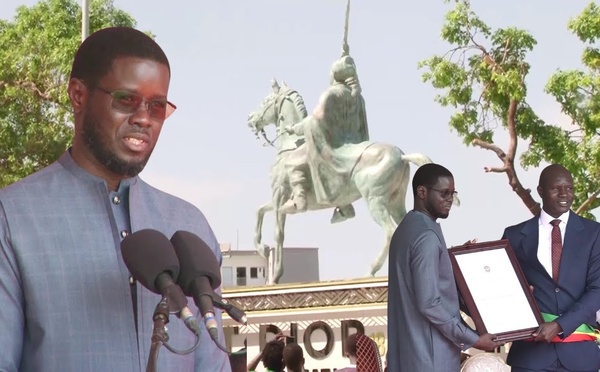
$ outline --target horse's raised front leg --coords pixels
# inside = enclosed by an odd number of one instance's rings
[[[268,246],[262,243],[262,229],[264,217],[265,212],[272,211],[273,207],[272,203],[266,203],[259,207],[257,214],[257,219],[256,223],[255,232],[254,244],[255,248],[258,252],[263,258],[268,258]]]

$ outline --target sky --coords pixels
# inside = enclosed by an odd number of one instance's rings
[[[346,0],[312,0],[198,1],[115,0],[113,4],[136,18],[138,29],[152,32],[170,60],[172,75],[169,97],[179,108],[165,124],[152,157],[141,177],[156,187],[187,200],[201,209],[208,219],[219,241],[232,244],[233,249],[252,250],[257,208],[270,200],[269,170],[275,159],[275,149],[262,146],[247,126],[247,115],[258,107],[270,90],[271,78],[283,80],[302,95],[309,111],[313,110],[321,93],[327,88],[330,67],[341,51]],[[453,208],[448,219],[440,220],[448,246],[459,245],[472,238],[484,241],[499,239],[506,227],[530,218],[530,213],[509,186],[505,174],[486,174],[482,168],[501,164],[495,153],[463,145],[461,138],[447,125],[452,111],[434,102],[435,90],[421,79],[418,62],[435,54],[444,54],[450,47],[439,38],[445,13],[452,7],[441,0],[406,1],[390,0],[353,0],[351,7],[349,37],[350,52],[356,63],[366,105],[371,141],[394,144],[406,153],[423,153],[453,172],[461,206]],[[567,21],[580,13],[589,1],[506,0],[499,2],[472,0],[472,7],[490,27],[516,26],[530,31],[539,43],[526,59],[533,65],[528,80],[528,102],[545,121],[565,125],[569,123],[552,97],[544,93],[544,87],[554,70],[580,68],[581,42],[566,29]],[[285,247],[319,247],[321,281],[363,277],[384,244],[383,230],[372,220],[363,200],[355,201],[356,217],[341,224],[330,225],[331,210],[309,212],[288,217],[285,232]],[[541,168],[524,170],[517,166],[520,181],[539,199],[535,190]],[[17,6],[35,4],[33,0],[1,0],[0,19],[12,19]],[[267,213],[263,227],[263,242],[273,246],[274,219]],[[506,149],[507,135],[498,129],[494,142]],[[407,209],[412,209],[413,199],[409,189],[406,199]],[[386,262],[377,276],[388,275]],[[521,140],[519,150],[525,149],[527,144]],[[416,167],[411,165],[411,180]]]

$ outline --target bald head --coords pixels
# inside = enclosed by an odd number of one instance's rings
[[[563,166],[559,164],[551,164],[542,170],[539,180],[539,187],[546,187],[552,183],[557,177],[563,176],[568,178],[572,180],[572,176],[570,172]]]

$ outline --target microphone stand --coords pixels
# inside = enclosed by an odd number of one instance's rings
[[[153,316],[154,325],[151,340],[151,345],[146,372],[156,372],[156,365],[160,348],[164,344],[168,341],[169,337],[166,329],[166,325],[169,321],[169,308],[166,297],[163,297],[156,307]]]
[[[151,338],[151,346],[149,354],[146,372],[157,372],[157,363],[160,347],[164,345],[171,352],[181,355],[190,353],[198,348],[200,341],[200,336],[199,331],[194,330],[196,337],[195,345],[189,349],[184,351],[180,351],[173,348],[168,344],[169,338],[166,328],[166,324],[169,323],[169,317],[170,311],[167,297],[163,296],[155,309],[153,316],[153,330]],[[213,305],[224,310],[238,323],[247,324],[246,314],[241,310],[231,304],[227,300],[218,296],[214,296],[218,298],[213,298]],[[229,352],[217,340],[213,340],[220,349],[229,354]]]

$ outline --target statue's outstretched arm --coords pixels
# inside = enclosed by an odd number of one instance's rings
[[[292,126],[291,128],[294,134],[301,136],[305,135],[304,134],[304,130],[307,120],[310,120],[312,116],[313,115],[310,115],[306,117],[299,122],[293,125]]]
[[[331,94],[326,91],[326,92],[322,94],[316,107],[313,113],[309,115],[297,123],[290,126],[286,127],[286,131],[300,136],[304,136],[305,127],[309,121],[316,120],[324,120],[326,107],[331,105],[331,101],[332,97]]]

